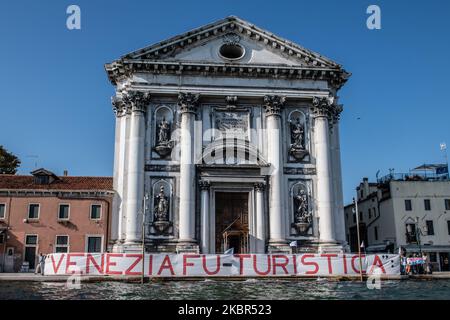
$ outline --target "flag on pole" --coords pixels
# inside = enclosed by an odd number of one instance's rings
[[[234,248],[233,247],[228,249],[223,253],[226,254],[232,254],[230,255],[234,254]]]
[[[361,248],[365,248],[364,242],[363,240],[360,246]]]
[[[297,247],[297,241],[295,240],[291,242],[290,242],[289,246],[292,247]]]

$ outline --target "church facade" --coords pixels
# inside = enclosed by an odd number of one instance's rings
[[[115,195],[112,220],[112,252],[140,251],[144,240],[147,252],[178,252],[221,253],[231,248],[237,253],[298,252],[341,252],[346,250],[339,140],[339,117],[343,107],[338,102],[337,92],[350,76],[340,65],[320,55],[272,34],[236,17],[232,16],[128,54],[105,66],[108,76],[116,91],[112,101],[116,118],[114,168],[114,185]]]

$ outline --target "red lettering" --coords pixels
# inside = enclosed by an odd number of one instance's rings
[[[122,273],[122,271],[115,271],[110,269],[110,267],[113,267],[117,265],[117,262],[111,262],[111,258],[119,257],[123,257],[123,254],[114,254],[110,253],[112,254],[107,254],[106,259],[106,274],[111,275],[121,275]]]
[[[199,255],[185,254],[187,255],[183,255],[183,275],[186,275],[187,273],[187,267],[190,266],[194,266],[194,263],[189,262],[188,264],[187,259],[190,258],[200,258],[200,255]]]
[[[56,266],[55,265],[54,255],[52,253],[51,258],[54,274],[55,273],[56,275],[64,258],[65,254],[61,254],[60,257],[60,258]]]
[[[371,275],[373,272],[374,267],[379,267],[385,275],[386,272],[383,265],[382,261],[377,254],[376,256],[375,254],[374,259],[374,260],[369,272]]]
[[[253,255],[253,267],[256,274],[263,276],[265,276],[269,274],[271,269],[271,259],[270,255],[268,255],[266,256],[267,260],[267,270],[265,271],[259,271],[257,268],[257,255]]]
[[[289,274],[289,273],[286,267],[288,265],[289,261],[288,257],[284,255],[272,255],[273,274],[277,274],[276,270],[278,266],[282,268],[285,273],[285,274]],[[277,258],[281,258],[285,261],[281,263],[277,263],[276,260]]]
[[[142,273],[141,271],[135,272],[137,271],[131,271],[137,264],[143,260],[143,255],[141,254],[126,254],[125,257],[137,258],[125,272],[125,275],[142,275]]]
[[[86,257],[86,274],[90,274],[90,263],[91,261],[95,269],[101,274],[103,274],[104,260],[104,256],[105,255],[101,254],[101,265],[97,264],[96,260],[95,259],[92,254],[88,253]]]
[[[203,268],[206,274],[210,275],[214,275],[218,273],[220,270],[220,255],[216,255],[216,269],[213,271],[212,272],[207,269],[207,266],[206,261],[207,263],[206,255],[203,255],[202,258],[202,262]]]
[[[359,260],[359,257],[358,255],[354,255],[351,260],[351,266],[352,268],[355,273],[359,274],[360,272],[359,268],[356,268],[355,263],[355,261],[358,259]],[[361,259],[364,259],[365,255],[361,255]],[[366,273],[365,270],[362,270],[363,275],[364,274]],[[358,260],[358,264],[359,262]]]
[[[172,264],[171,263],[170,258],[167,254],[163,260],[163,261],[157,274],[157,275],[161,275],[162,271],[165,269],[169,269],[170,271],[172,276],[174,276],[175,275]]]
[[[333,273],[332,267],[332,263],[331,258],[336,257],[337,257],[337,254],[321,254],[321,257],[326,257],[328,261],[328,273],[331,274]]]
[[[308,258],[313,258],[316,256],[313,254],[304,254],[303,256],[302,254],[301,263],[305,266],[314,266],[314,270],[306,271],[305,274],[317,274],[317,273],[319,270],[319,266],[316,262],[312,261],[310,262],[304,261]]]
[[[244,259],[249,258],[252,256],[249,254],[237,254],[239,255],[234,255],[234,257],[238,257],[240,262],[240,275],[243,275],[244,261]]]
[[[70,261],[70,258],[73,257],[84,257],[84,254],[82,253],[70,253],[67,255],[66,266],[66,274],[68,274],[72,273],[73,274],[77,272],[76,270],[69,272],[70,265],[71,266],[77,266],[77,263],[74,261]],[[80,270],[79,274],[80,274],[84,273]]]

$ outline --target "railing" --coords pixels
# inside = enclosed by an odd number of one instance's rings
[[[426,173],[392,173],[378,179],[377,182],[381,184],[387,183],[391,181],[445,181],[449,180],[449,178],[447,174]]]

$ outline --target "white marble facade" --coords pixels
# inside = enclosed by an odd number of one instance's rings
[[[288,245],[297,239],[297,251],[343,251],[346,247],[343,208],[339,138],[339,117],[342,107],[337,102],[337,92],[350,76],[341,66],[315,53],[274,35],[236,17],[230,17],[128,54],[105,66],[108,76],[116,91],[112,101],[116,117],[115,140],[114,185],[116,192],[112,221],[112,251],[138,251],[144,237],[147,251],[218,253],[230,247],[241,253],[289,252],[293,247]]]

